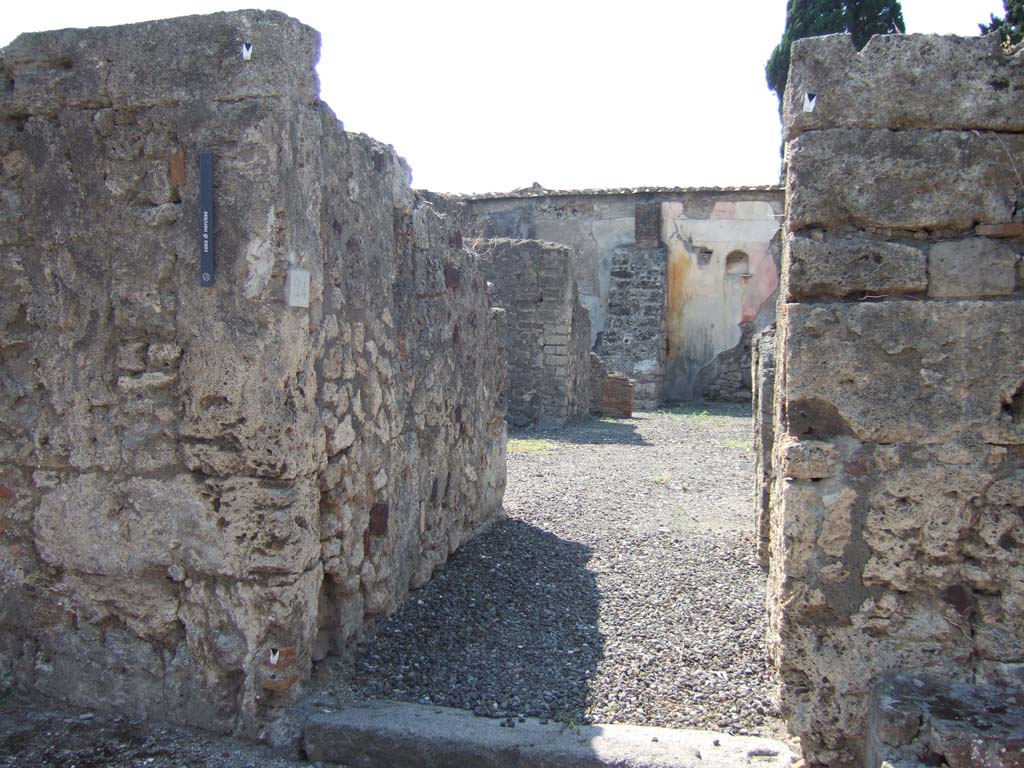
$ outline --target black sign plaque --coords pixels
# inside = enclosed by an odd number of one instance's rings
[[[212,150],[201,150],[198,157],[199,163],[199,188],[200,228],[199,250],[200,262],[200,286],[213,286],[214,276],[214,221],[213,198],[213,155]]]

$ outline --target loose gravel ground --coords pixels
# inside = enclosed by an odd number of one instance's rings
[[[753,460],[749,406],[709,405],[641,414],[631,420],[591,420],[558,432],[511,435],[505,507],[509,518],[464,547],[426,587],[412,594],[406,605],[346,659],[327,663],[315,703],[330,704],[331,692],[460,707],[515,724],[517,716],[534,716],[570,723],[619,723],[712,729],[737,734],[778,736],[785,733],[772,705],[773,683],[765,656],[765,578],[754,557],[752,509]]]

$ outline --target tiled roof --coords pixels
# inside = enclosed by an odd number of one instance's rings
[[[536,184],[532,186],[505,192],[462,194],[442,194],[438,196],[460,201],[524,198],[631,195],[644,194],[668,194],[749,192],[754,193],[772,193],[784,191],[781,186],[773,185],[717,187],[646,187],[572,190],[552,190]]]

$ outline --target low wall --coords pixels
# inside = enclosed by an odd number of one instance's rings
[[[991,37],[878,36],[858,54],[846,35],[795,42],[785,101],[787,212],[777,344],[776,412],[770,545],[769,604],[771,645],[782,683],[781,705],[813,765],[863,765],[865,721],[871,687],[889,672],[931,673],[943,680],[1022,686],[1024,666],[1024,364],[1024,311],[1021,258],[1024,245],[1024,113],[1024,53],[1009,54]]]
[[[0,284],[0,669],[13,671],[16,683],[67,701],[256,735],[316,659],[342,647],[395,605],[500,509],[504,483],[504,317],[490,309],[483,276],[448,224],[409,190],[409,169],[390,147],[346,132],[317,95],[318,33],[278,13],[246,11],[109,28],[24,34],[0,53]],[[214,268],[210,287],[200,286],[200,183],[197,160],[201,150],[212,150]]]
[[[528,240],[493,239],[477,243],[481,269],[492,286],[492,302],[505,311],[507,320],[510,380],[508,422],[517,428],[561,426],[571,420],[587,416],[590,409],[590,320],[579,301],[570,249],[554,244]]]

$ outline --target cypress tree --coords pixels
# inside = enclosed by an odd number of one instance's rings
[[[766,79],[769,87],[779,98],[780,110],[788,74],[791,44],[796,40],[812,36],[845,32],[850,32],[859,51],[874,34],[886,34],[906,31],[899,0],[787,0],[786,25],[781,42],[773,51],[766,65]],[[1004,0],[1004,2],[1020,3],[1024,0]]]
[[[990,24],[978,24],[982,34],[987,34],[991,32],[998,32],[1005,46],[1011,47],[1024,41],[1024,0],[1002,0],[1006,14],[1003,18],[990,15]]]
[[[899,0],[861,0],[857,2],[847,2],[847,29],[851,33],[855,47],[859,50],[863,48],[874,34],[889,34],[905,31],[905,25]]]

